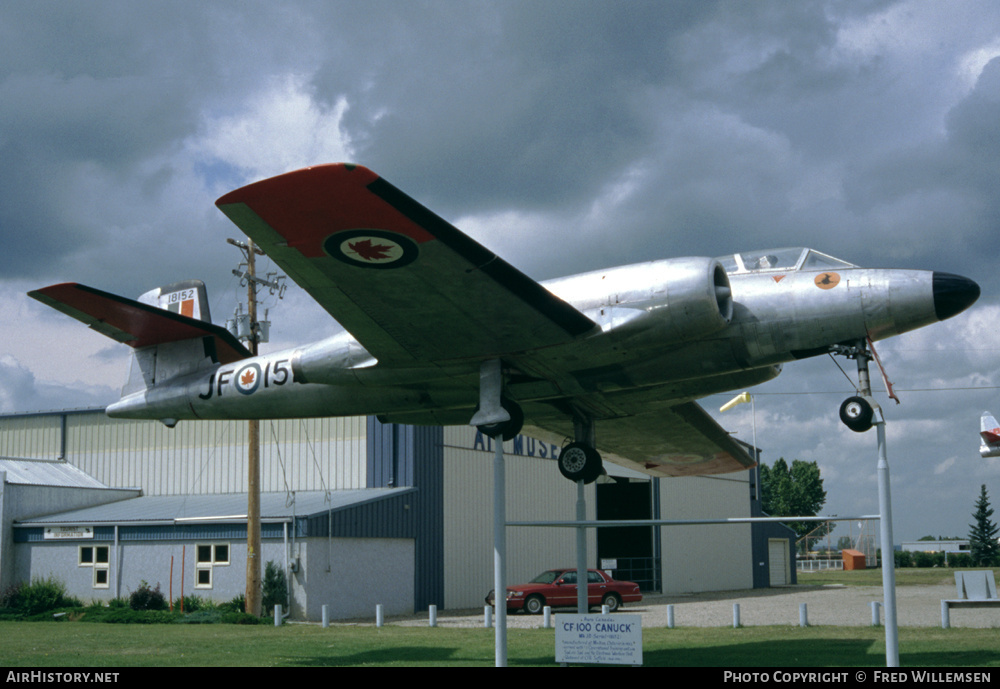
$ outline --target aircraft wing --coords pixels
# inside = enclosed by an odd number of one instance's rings
[[[207,322],[75,283],[64,283],[32,291],[28,295],[49,306],[84,323],[97,332],[135,348],[202,337],[210,337],[216,359],[221,363],[230,363],[251,356],[249,351],[225,329]]]
[[[604,460],[655,476],[666,477],[728,473],[752,468],[756,463],[744,446],[736,441],[695,402],[687,402],[675,406],[661,405],[648,412],[617,418],[600,420],[596,444]],[[525,434],[560,443],[562,439],[573,435],[572,423],[554,416],[550,419],[530,420],[537,426],[524,428]]]
[[[596,445],[604,460],[648,474],[661,477],[728,473],[752,468],[756,463],[745,446],[737,441],[696,403],[690,402],[673,405],[669,402],[647,403],[647,411],[615,418],[603,418],[598,421]],[[550,405],[536,403],[524,407],[526,419],[522,434],[560,446],[574,434],[573,424],[568,415]],[[380,421],[407,424],[460,425],[468,424],[469,410],[424,410],[426,411],[379,415]]]
[[[430,362],[466,358],[481,358],[526,351],[567,342],[597,327],[589,318],[369,170],[361,166],[334,164],[304,169],[254,183],[224,195],[216,203],[227,216],[381,362]]]

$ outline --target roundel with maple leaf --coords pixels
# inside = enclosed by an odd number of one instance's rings
[[[261,367],[257,364],[248,364],[238,370],[234,379],[234,385],[237,391],[245,395],[249,395],[256,391],[259,386],[261,377]]]
[[[403,267],[417,259],[418,249],[416,243],[407,236],[390,231],[370,229],[358,229],[338,232],[325,240],[324,247],[328,254],[351,265],[382,269]]]

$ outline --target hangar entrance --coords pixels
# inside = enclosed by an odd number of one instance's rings
[[[628,527],[606,527],[597,529],[597,563],[603,569],[612,569],[614,578],[636,582],[643,592],[662,592],[660,557],[655,528],[646,526]],[[596,488],[596,512],[598,520],[653,519],[653,492],[654,482],[649,480],[637,480],[619,477],[611,477],[610,482],[598,481]],[[612,563],[612,567],[604,566]]]

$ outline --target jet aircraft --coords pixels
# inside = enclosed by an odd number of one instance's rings
[[[980,434],[981,438],[980,455],[985,458],[1000,456],[1000,425],[989,411],[984,411],[981,418],[981,430]]]
[[[525,433],[563,446],[558,468],[570,480],[594,481],[604,459],[661,477],[721,473],[753,467],[755,460],[694,401],[706,395],[749,387],[775,378],[784,363],[830,352],[849,353],[858,347],[954,316],[975,302],[981,290],[973,280],[943,272],[863,268],[806,247],[753,251],[722,257],[667,258],[537,283],[370,170],[351,164],[331,164],[299,170],[250,184],[220,197],[216,205],[346,330],[322,341],[255,357],[228,331],[211,323],[201,282],[180,283],[150,291],[136,301],[70,282],[30,292],[31,296],[134,348],[132,367],[120,400],[106,408],[110,417],[160,420],[170,427],[184,419],[278,418],[375,414],[384,422],[443,425],[473,424],[493,437]],[[855,431],[871,428],[872,401],[862,394],[845,400],[840,417]]]

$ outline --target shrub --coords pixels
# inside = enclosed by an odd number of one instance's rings
[[[142,580],[138,588],[129,597],[129,607],[133,610],[166,610],[168,606],[166,599],[161,592],[158,583],[155,589],[151,589],[146,581]]]
[[[283,570],[275,561],[271,560],[266,563],[264,572],[262,606],[265,613],[269,615],[273,613],[273,609],[275,605],[286,605],[288,595],[287,584]]]
[[[79,599],[66,595],[65,583],[51,576],[47,578],[36,578],[29,584],[20,583],[8,588],[2,595],[3,607],[16,610],[25,615],[34,615],[62,607],[83,607]]]
[[[943,562],[943,554],[941,553],[917,551],[913,553],[913,562],[916,567],[924,567],[922,568],[940,566]]]
[[[188,596],[184,596],[183,599],[179,598],[173,602],[173,610],[178,611],[182,611],[186,614],[204,610],[211,610],[218,607],[214,601],[210,599],[204,599],[193,595]],[[183,608],[181,604],[183,601]]]
[[[912,567],[913,565],[912,553],[908,551],[894,551],[895,566],[898,568]]]
[[[971,554],[967,553],[949,553],[948,558],[948,566],[954,568],[964,568],[973,566],[973,562]]]
[[[239,594],[229,601],[219,604],[218,608],[224,612],[245,612],[246,605],[245,602],[245,594]]]

